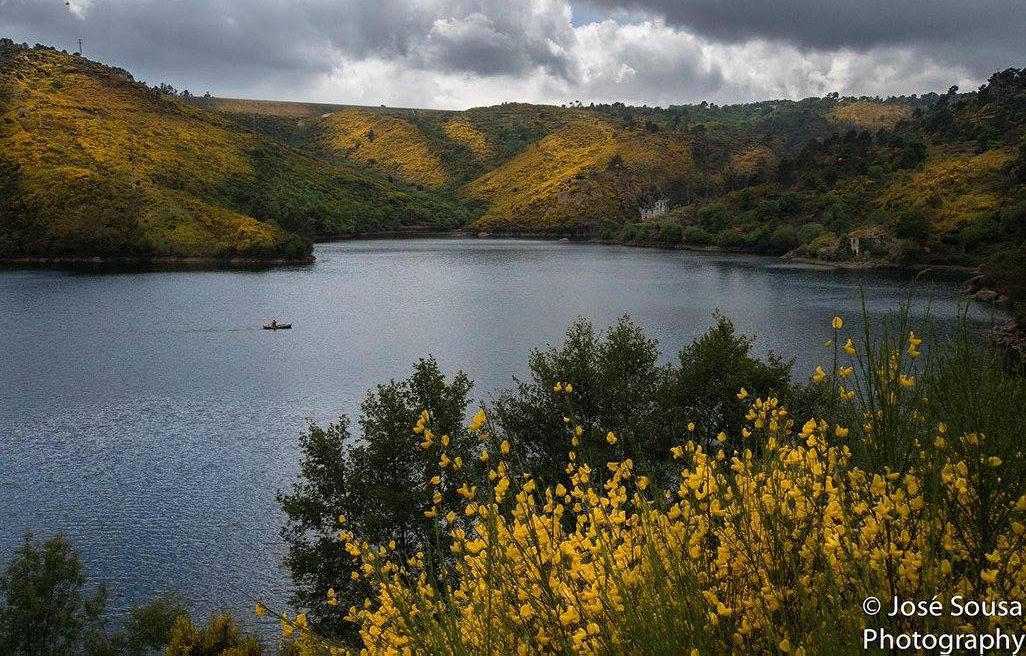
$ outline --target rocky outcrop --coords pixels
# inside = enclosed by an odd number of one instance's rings
[[[979,274],[972,277],[964,283],[963,288],[964,292],[973,300],[985,303],[1000,305],[1006,305],[1009,300],[1007,296],[996,291],[990,287],[992,283],[985,274]]]
[[[990,339],[993,344],[1006,353],[1011,361],[1020,365],[1026,364],[1026,331],[1016,320],[1011,320],[995,326],[990,332]]]

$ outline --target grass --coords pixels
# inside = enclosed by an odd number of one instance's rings
[[[443,123],[442,128],[447,136],[451,139],[466,145],[478,161],[485,162],[495,157],[496,153],[493,145],[485,134],[463,118],[452,118]]]
[[[838,122],[849,124],[856,127],[873,131],[893,128],[900,120],[909,118],[912,112],[909,106],[891,103],[883,103],[864,100],[858,100],[851,102],[845,102],[840,104],[835,108],[827,113],[828,118]]]
[[[880,194],[878,202],[889,210],[924,208],[930,215],[934,231],[939,233],[954,230],[960,221],[974,221],[991,214],[1007,201],[999,187],[1009,163],[1015,158],[1011,149],[1004,148],[988,150],[982,153],[960,152],[937,148],[922,167],[903,178],[897,180]]]
[[[503,164],[468,184],[463,190],[468,197],[487,202],[487,211],[472,225],[476,229],[501,229],[568,230],[593,225],[604,219],[626,220],[634,216],[648,197],[657,195],[656,184],[667,182],[694,167],[689,143],[676,136],[664,133],[654,134],[620,128],[591,114],[579,112],[565,126],[548,134]],[[611,166],[615,157],[619,159],[619,165]]]

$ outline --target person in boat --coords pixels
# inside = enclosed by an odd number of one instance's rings
[[[277,323],[276,319],[272,319],[270,325],[272,329],[277,327],[278,324]]]

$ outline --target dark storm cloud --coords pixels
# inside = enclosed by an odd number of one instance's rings
[[[341,57],[359,60],[371,57],[400,62],[407,67],[480,75],[519,74],[538,68],[557,76],[570,77],[573,69],[562,48],[573,39],[572,29],[552,15],[496,0],[442,0],[414,3],[407,0],[251,0],[244,2],[211,2],[207,0],[77,0],[67,5],[63,0],[0,0],[0,33],[20,41],[40,42],[72,51],[81,37],[87,55],[126,66],[153,79],[194,80],[193,84],[233,88],[256,82],[297,86],[338,66]]]
[[[82,39],[86,56],[129,68],[140,78],[156,81],[187,81],[196,85],[233,85],[233,79],[287,81],[295,77],[307,78],[331,70],[330,43],[303,14],[291,10],[291,3],[267,1],[245,5],[187,0],[161,2],[153,0],[73,3],[69,8],[63,0],[0,0],[0,33],[19,41],[39,42],[71,51],[77,48],[77,40]]]
[[[563,49],[573,40],[573,31],[554,2],[547,11],[535,11],[530,3],[499,0],[430,0],[423,2],[404,0],[353,0],[338,2],[328,1],[304,4],[304,10],[323,31],[339,51],[356,58],[373,57],[403,60],[406,65],[453,72],[492,75],[521,73],[537,67],[557,76],[571,76],[571,67]]]
[[[900,46],[917,48],[969,66],[981,73],[1017,63],[1021,66],[1026,56],[1026,3],[1022,0],[627,0],[585,0],[592,7],[660,16],[670,23],[714,40],[736,42],[757,39],[782,40],[799,47],[832,50],[847,48],[864,51],[879,47]]]

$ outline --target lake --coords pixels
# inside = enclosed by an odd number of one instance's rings
[[[860,285],[874,318],[894,309],[911,293],[917,313],[929,306],[940,329],[950,331],[959,312],[958,276],[927,277],[909,292],[909,274],[843,270],[788,264],[774,258],[654,250],[545,241],[432,239],[357,241],[318,245],[316,265],[257,271],[185,271],[127,272],[0,270],[0,560],[6,561],[26,531],[42,538],[63,531],[82,552],[90,579],[107,583],[116,612],[174,589],[192,600],[199,616],[219,608],[236,609],[246,622],[254,597],[279,606],[288,597],[289,579],[278,565],[283,554],[275,492],[287,486],[300,458],[296,438],[308,421],[325,422],[356,409],[368,387],[407,374],[414,359],[433,353],[448,372],[461,368],[475,381],[475,398],[487,398],[525,372],[529,349],[559,340],[574,317],[585,316],[604,328],[628,313],[659,341],[667,358],[709,327],[716,308],[732,318],[740,331],[757,336],[757,349],[797,358],[796,376],[806,377],[824,357],[831,316],[839,313],[853,323],[860,313]],[[294,330],[275,333],[259,329],[273,317],[294,323]],[[977,307],[970,313],[975,325],[986,325],[990,311]]]

